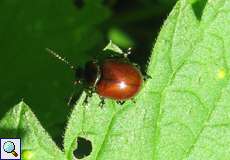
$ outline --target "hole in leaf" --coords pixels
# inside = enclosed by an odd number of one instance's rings
[[[73,152],[75,157],[78,159],[81,159],[89,155],[90,155],[90,154],[92,151],[92,145],[91,141],[88,140],[82,137],[78,137],[77,142],[77,149]]]
[[[75,7],[76,5],[78,8],[82,8],[84,5],[84,0],[74,0]]]
[[[201,19],[203,12],[204,9],[206,5],[207,1],[208,0],[196,0],[196,1],[192,3],[192,6],[194,13],[198,20],[202,20]]]

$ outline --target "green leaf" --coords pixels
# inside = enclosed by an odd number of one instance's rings
[[[193,10],[191,3],[187,0],[180,0],[176,5],[166,21],[160,33],[153,51],[148,68],[148,73],[152,78],[147,81],[143,86],[143,88],[136,98],[136,103],[128,101],[122,106],[117,104],[111,100],[107,100],[103,108],[98,107],[100,100],[96,94],[90,99],[87,106],[82,106],[85,95],[84,93],[73,111],[66,130],[64,142],[64,150],[70,160],[73,156],[72,152],[76,147],[76,141],[77,137],[84,137],[92,142],[92,153],[84,159],[93,160],[108,159],[112,160],[133,159],[140,160],[144,159],[163,160],[198,160],[202,159],[215,160],[230,159],[230,86],[229,75],[230,55],[230,11],[230,0],[212,0],[208,1],[203,11],[202,18],[198,20]]]
[[[121,54],[125,54],[124,53],[121,49],[122,48],[120,48],[110,40],[110,41],[107,46],[103,49],[103,51],[110,50],[117,53]]]
[[[29,159],[30,160],[45,160],[43,159],[49,160],[60,159],[64,160],[65,159],[64,155],[61,150],[59,150],[55,143],[54,143],[50,137],[42,127],[41,125],[35,116],[27,105],[23,102],[21,102],[8,112],[7,113],[0,122],[0,137],[3,138],[17,138],[15,137],[21,138],[22,144],[22,149],[23,153],[22,153],[25,160]]]
[[[126,33],[125,32],[118,28],[111,28],[108,33],[109,40],[110,38],[113,42],[122,47],[125,48],[133,47],[134,45],[134,43],[130,36]]]

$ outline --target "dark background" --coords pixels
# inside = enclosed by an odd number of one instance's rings
[[[66,104],[73,89],[74,76],[72,71],[66,66],[45,51],[46,46],[51,48],[70,60],[74,64],[81,66],[87,61],[96,56],[102,54],[102,50],[110,39],[119,46],[125,49],[129,47],[133,47],[133,55],[129,58],[141,66],[143,71],[145,71],[145,65],[161,26],[166,18],[175,2],[175,0],[85,0],[41,0],[37,1],[25,0],[0,0],[0,110],[0,120],[8,110],[23,99],[31,108],[44,127],[58,144],[60,146],[62,142],[62,137],[67,119],[72,108]]]

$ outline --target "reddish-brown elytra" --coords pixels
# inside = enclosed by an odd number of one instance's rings
[[[141,88],[143,82],[143,78],[141,73],[139,69],[133,64],[128,60],[127,55],[123,57],[106,58],[100,61],[96,60],[91,61],[85,64],[84,68],[75,68],[66,60],[62,58],[57,54],[53,51],[49,49],[46,49],[56,57],[64,62],[70,66],[71,68],[75,70],[76,79],[75,84],[79,84],[83,85],[86,90],[91,92],[86,92],[89,93],[96,92],[102,99],[107,98],[112,99],[118,101],[123,101],[134,97],[138,93]]]
[[[105,59],[102,63],[100,67],[101,69],[101,77],[96,86],[96,91],[100,96],[116,100],[123,101],[129,99],[133,97],[137,94],[141,87],[142,83],[142,76],[140,71],[135,66],[125,59]]]

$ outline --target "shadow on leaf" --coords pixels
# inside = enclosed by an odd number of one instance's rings
[[[25,136],[26,132],[25,130],[21,129],[10,129],[0,128],[0,138],[21,138],[21,139]]]
[[[198,20],[201,20],[202,14],[203,16],[203,11],[206,5],[207,1],[208,0],[197,0],[196,2],[192,3],[192,6],[194,13]]]

